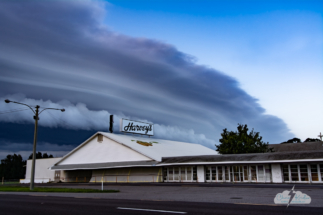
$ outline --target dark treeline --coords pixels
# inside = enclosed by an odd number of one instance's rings
[[[10,154],[6,156],[6,158],[1,160],[0,167],[0,174],[1,180],[3,176],[6,179],[21,179],[25,178],[26,169],[26,165],[27,161],[22,159],[24,158],[19,154],[15,154],[11,155]],[[53,158],[53,155],[48,155],[47,153],[41,154],[43,153],[40,152],[36,153],[36,159],[49,158]],[[32,153],[29,157],[29,159],[32,159]]]
[[[293,138],[279,144],[292,143],[300,143],[302,142],[301,139],[300,139],[296,137]],[[305,142],[323,142],[319,139],[315,138],[308,138],[303,141]]]

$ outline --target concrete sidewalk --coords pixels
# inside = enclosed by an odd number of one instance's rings
[[[291,190],[292,185],[288,188],[271,187],[265,188],[261,188],[252,186],[216,187],[202,187],[189,185],[173,186],[149,186],[145,185],[139,186],[113,185],[105,185],[103,189],[115,189],[120,190],[120,193],[45,193],[21,192],[17,193],[13,192],[0,192],[0,194],[13,194],[22,195],[45,196],[59,196],[64,197],[87,198],[114,199],[146,200],[159,201],[179,201],[194,202],[225,203],[254,204],[271,205],[275,206],[274,199],[277,193],[281,193],[285,190]],[[323,193],[321,187],[300,187],[298,190],[297,184],[294,189],[310,196],[312,200],[310,205],[298,205],[300,206],[323,207]],[[62,185],[56,184],[55,187],[60,187],[101,189],[100,185],[91,186],[84,184],[74,185],[76,184],[70,185],[66,184]],[[292,205],[289,207],[293,207],[297,205]]]

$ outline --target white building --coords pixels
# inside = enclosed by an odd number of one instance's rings
[[[215,151],[198,144],[187,143],[134,136],[101,132],[98,132],[62,158],[50,161],[46,159],[40,159],[36,161],[36,179],[48,176],[50,181],[74,182],[112,182],[116,183],[153,182],[243,182],[266,183],[323,183],[323,151],[322,142],[309,143],[273,145],[276,152],[270,153],[218,155]],[[30,176],[30,161],[27,165],[26,183]],[[52,174],[47,173],[52,170]]]

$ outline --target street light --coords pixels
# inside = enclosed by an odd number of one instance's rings
[[[55,110],[59,110],[64,113],[65,109],[47,108],[44,109],[39,112],[40,105],[39,107],[38,104],[35,108],[35,111],[33,108],[26,104],[13,101],[6,99],[5,102],[8,103],[12,102],[13,103],[24,105],[28,107],[32,110],[35,115],[34,114],[35,125],[34,136],[33,151],[32,164],[31,175],[30,186],[30,190],[32,190],[34,189],[34,185],[35,167],[36,149],[37,138],[38,122],[40,113],[41,113],[45,110],[50,109]]]

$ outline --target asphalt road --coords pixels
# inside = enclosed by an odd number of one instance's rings
[[[60,197],[91,198],[109,199],[114,200],[120,199],[118,200],[166,201],[191,202],[210,203],[248,204],[275,205],[274,200],[275,196],[285,190],[291,190],[293,186],[292,184],[283,186],[271,184],[265,185],[257,185],[247,184],[233,185],[225,184],[225,186],[221,186],[221,184],[213,185],[208,187],[200,186],[197,184],[179,183],[171,185],[163,182],[164,186],[151,184],[142,184],[138,185],[128,184],[104,184],[104,189],[111,189],[120,190],[120,193],[41,193],[41,195]],[[323,194],[322,185],[296,185],[295,190],[306,194],[311,197],[311,203],[307,207],[319,207],[323,208]],[[71,184],[59,183],[57,184],[36,184],[37,187],[44,186],[78,188],[84,188],[101,189],[101,184]],[[19,192],[15,193],[9,192],[0,192],[0,195],[9,194],[22,195],[26,195],[26,193]]]
[[[322,214],[322,208],[293,206],[293,207],[286,208],[286,206],[272,206],[260,205],[238,204],[214,203],[166,201],[151,201],[129,200],[102,199],[84,198],[57,197],[49,196],[41,196],[41,192],[29,195],[16,195],[6,194],[0,195],[0,214],[3,215],[8,214],[12,215],[19,214],[40,214],[44,215],[59,214],[83,215],[110,214],[190,214],[213,214],[242,215],[249,214],[247,215],[291,214],[295,215],[300,214],[312,214],[310,215]]]

